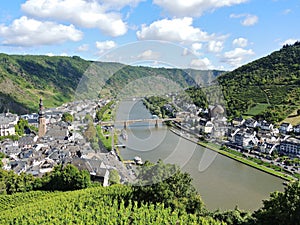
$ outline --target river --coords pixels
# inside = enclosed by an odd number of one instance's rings
[[[283,180],[245,165],[234,160],[228,158],[182,138],[170,131],[168,127],[161,125],[157,128],[152,124],[145,124],[138,123],[130,125],[127,129],[128,140],[119,139],[120,142],[126,145],[126,148],[121,148],[120,153],[124,159],[132,159],[136,156],[140,156],[143,161],[148,160],[155,163],[159,158],[165,161],[163,162],[177,164],[184,172],[188,172],[193,177],[193,184],[200,194],[208,209],[212,210],[219,209],[223,210],[232,209],[237,206],[241,209],[254,211],[262,205],[262,200],[269,198],[270,192],[283,190]],[[116,111],[116,120],[133,119],[143,119],[152,117],[141,101],[122,101],[119,105]]]

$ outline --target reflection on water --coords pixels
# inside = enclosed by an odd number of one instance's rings
[[[193,183],[201,195],[205,203],[209,209],[233,209],[237,204],[240,209],[254,210],[261,206],[261,201],[269,197],[269,193],[278,190],[283,190],[282,180],[235,161],[204,148],[184,139],[169,131],[167,127],[161,125],[156,129],[153,124],[141,124],[137,123],[131,125],[127,128],[128,140],[119,139],[119,141],[127,146],[125,149],[121,149],[121,154],[124,159],[132,159],[136,156],[140,156],[144,160],[155,162],[159,159],[163,159],[167,163],[175,163],[184,171],[190,173],[193,178]],[[117,111],[116,120],[150,118],[152,116],[144,106],[141,101],[125,101],[120,103]]]

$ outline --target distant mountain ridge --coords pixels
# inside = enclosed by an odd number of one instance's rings
[[[45,107],[54,107],[75,99],[97,97],[100,92],[106,95],[117,95],[124,85],[131,82],[132,83],[141,79],[154,76],[174,81],[182,88],[198,83],[205,84],[212,81],[224,71],[212,70],[202,71],[187,69],[188,70],[129,66],[111,62],[100,62],[88,61],[76,56],[71,57],[55,56],[31,55],[14,55],[0,54],[0,112],[8,110],[18,113],[25,113],[37,111],[39,98],[43,97]]]
[[[266,119],[270,118],[274,122],[278,122],[295,110],[300,107],[300,42],[296,42],[295,44],[283,46],[280,50],[274,52],[267,56],[254,61],[222,75],[217,79],[220,85],[222,86],[225,99],[226,98],[228,115],[232,116],[237,116],[241,114],[266,118]]]

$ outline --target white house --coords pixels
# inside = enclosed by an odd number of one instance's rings
[[[257,126],[261,126],[260,127],[262,130],[271,131],[273,128],[274,127],[273,124],[270,123],[264,120],[265,121],[261,121],[261,123]]]
[[[258,143],[258,139],[256,137],[256,132],[251,130],[239,130],[234,136],[234,141],[237,146],[245,147],[256,146]]]
[[[279,132],[285,134],[293,131],[293,126],[289,123],[282,123],[279,128]]]
[[[9,113],[4,113],[0,114],[0,136],[16,135],[15,134],[15,126],[17,123],[19,119],[18,115]]]
[[[213,130],[214,125],[213,124],[211,121],[208,121],[205,125],[204,129],[204,133],[211,134]]]
[[[246,120],[244,124],[246,127],[251,128],[255,128],[258,124],[259,123],[255,120],[251,118],[250,118],[246,119]]]
[[[295,126],[294,129],[294,133],[299,134],[300,134],[300,124],[299,124]]]

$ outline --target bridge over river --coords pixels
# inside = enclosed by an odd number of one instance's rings
[[[137,119],[125,120],[107,121],[103,121],[99,122],[99,125],[103,126],[108,125],[106,126],[123,124],[124,126],[124,128],[126,128],[131,124],[140,122],[149,123],[154,123],[157,128],[159,123],[163,123],[169,121],[181,122],[184,119],[182,118],[167,118],[163,119],[157,118],[153,118],[151,119]]]

